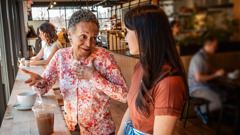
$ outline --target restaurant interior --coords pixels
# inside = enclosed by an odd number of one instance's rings
[[[68,30],[68,22],[72,14],[80,9],[88,9],[96,15],[100,25],[97,39],[96,46],[105,48],[114,56],[129,87],[131,86],[131,78],[135,65],[139,60],[139,55],[130,55],[128,43],[125,39],[126,33],[124,21],[124,16],[129,10],[142,5],[152,4],[161,7],[165,12],[170,23],[176,21],[179,23],[181,38],[175,38],[176,47],[186,73],[188,74],[190,63],[195,53],[202,48],[204,41],[204,35],[207,33],[213,35],[218,41],[218,48],[215,54],[209,56],[209,62],[217,69],[223,68],[225,72],[224,76],[218,82],[214,82],[214,85],[223,91],[226,96],[221,108],[214,112],[207,112],[209,123],[205,124],[197,114],[193,107],[204,104],[208,107],[209,101],[199,98],[188,97],[182,108],[181,115],[177,122],[173,132],[174,135],[213,135],[217,134],[222,135],[240,134],[240,62],[237,61],[240,59],[240,0],[0,0],[0,7],[0,77],[0,116],[0,134],[4,135],[8,134],[15,135],[29,134],[33,135],[38,134],[34,117],[33,112],[27,109],[25,110],[17,109],[13,106],[18,104],[17,97],[18,93],[32,90],[32,89],[22,82],[29,77],[23,75],[19,69],[20,64],[19,59],[36,56],[41,49],[41,39],[39,36],[39,27],[42,23],[47,22],[54,24],[57,33],[61,32],[62,28]],[[58,83],[56,83],[48,94],[46,99],[56,104],[57,108],[55,114],[54,134],[70,134],[66,127],[63,116],[64,110],[64,100]],[[121,123],[122,118],[128,106],[127,103],[122,103],[111,99],[111,112],[116,129],[114,133],[117,133]],[[41,74],[46,67],[29,67]],[[71,47],[71,42],[66,42],[63,47]]]

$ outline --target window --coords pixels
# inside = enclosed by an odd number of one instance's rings
[[[53,24],[56,28],[59,33],[61,30],[61,28],[66,28],[65,17],[65,11],[64,7],[60,8],[54,8],[49,10],[49,22]]]
[[[63,28],[67,29],[68,27],[68,22],[70,18],[73,13],[79,10],[79,7],[58,7],[47,10],[49,8],[45,7],[32,7],[32,16],[33,20],[49,20],[56,28],[59,33],[61,30],[61,28]],[[108,18],[109,14],[108,9],[110,9],[110,7],[106,7],[98,6],[100,7],[95,7],[94,10],[99,12],[93,12],[99,20],[100,26],[102,26],[106,25]],[[80,8],[92,10],[92,7],[82,7]]]
[[[35,20],[48,20],[48,12],[47,7],[32,7],[32,19]]]

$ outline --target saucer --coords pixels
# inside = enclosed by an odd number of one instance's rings
[[[18,110],[24,111],[25,110],[29,110],[33,107],[31,106],[23,106],[19,104],[12,106]],[[34,105],[38,104],[42,103],[41,102],[37,100],[34,104]]]
[[[26,107],[28,106],[23,106],[19,104],[16,105],[12,107],[16,108],[17,110],[21,110],[21,111],[25,110],[29,110],[33,107],[32,106]]]

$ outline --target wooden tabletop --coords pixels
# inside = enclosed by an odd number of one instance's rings
[[[35,40],[39,38],[37,37],[32,37],[28,38],[25,39],[29,40]]]
[[[26,84],[24,84],[24,81],[30,77],[19,70],[17,75],[11,95],[9,100],[2,124],[0,130],[0,135],[39,135],[36,121],[32,110],[21,111],[14,108],[13,106],[17,104],[18,104],[17,99],[17,94],[22,92],[31,91],[33,90]],[[61,111],[60,106],[59,106],[54,94],[53,90],[50,90],[49,92],[42,97],[44,103],[52,103],[56,105],[57,106],[55,110],[54,117],[54,135],[70,135],[70,133],[68,129]],[[26,69],[33,72],[37,73],[41,75],[45,69],[41,66],[36,66],[34,67],[23,67]]]

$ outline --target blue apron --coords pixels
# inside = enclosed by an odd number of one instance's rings
[[[133,127],[132,122],[131,120],[126,120],[125,123],[126,125],[124,129],[124,135],[148,135],[150,134],[145,134],[141,132]]]

